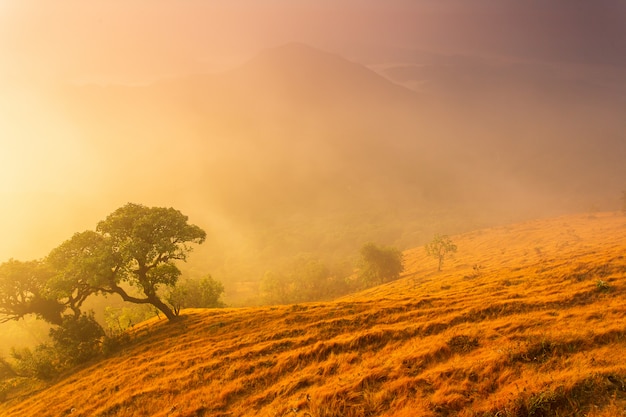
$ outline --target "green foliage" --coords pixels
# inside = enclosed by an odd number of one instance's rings
[[[115,262],[114,274],[108,279],[106,291],[117,293],[126,301],[152,304],[166,315],[169,320],[175,318],[174,312],[157,295],[160,286],[174,286],[180,275],[180,271],[173,261],[185,261],[188,253],[193,249],[188,243],[203,243],[207,234],[197,226],[188,224],[188,218],[179,211],[172,208],[147,207],[130,203],[115,211],[97,225],[96,231],[102,234],[110,243],[110,247],[114,250],[108,254]],[[146,298],[138,298],[130,295],[118,284],[125,283],[140,290]]]
[[[55,249],[42,261],[23,262],[11,260],[0,265],[0,321],[16,320],[32,313],[54,325],[62,325],[66,311],[70,309],[76,319],[80,317],[82,304],[90,295],[98,293],[117,293],[123,300],[140,304],[150,304],[162,311],[169,320],[176,316],[157,294],[161,287],[174,287],[181,273],[174,262],[186,260],[187,254],[192,250],[190,243],[200,244],[205,241],[206,233],[197,226],[188,224],[188,218],[173,208],[148,207],[130,203],[115,211],[97,225],[96,231],[78,233]],[[129,286],[138,289],[142,295],[129,294],[126,290]]]
[[[446,235],[441,236],[437,234],[429,244],[425,245],[425,248],[427,255],[436,258],[438,261],[438,271],[441,271],[443,264],[444,259],[448,257],[457,252],[457,245],[453,243],[451,239]]]
[[[56,328],[50,330],[51,343],[39,344],[32,350],[28,348],[11,348],[11,356],[15,363],[15,370],[18,375],[48,380],[53,378],[64,370],[97,357],[101,354],[101,342],[105,332],[95,320],[93,315],[83,315],[78,317],[72,316],[64,317],[62,324]]]
[[[61,302],[55,299],[49,288],[48,282],[52,274],[45,264],[39,261],[32,261],[24,262],[12,259],[0,265],[0,322],[20,319],[31,313],[53,324],[61,324],[61,314],[65,309]]]
[[[600,280],[596,281],[596,287],[599,291],[603,292],[607,292],[611,290],[611,288],[610,284],[603,280]]]
[[[4,357],[0,356],[0,381],[17,376],[16,372],[15,371],[11,365]]]
[[[99,355],[101,339],[104,335],[104,331],[94,318],[93,314],[87,315],[84,314],[78,317],[71,316],[65,317],[61,326],[50,330],[50,335],[53,341],[53,346],[62,364],[71,366],[85,362]]]
[[[402,259],[402,254],[397,248],[389,247],[380,247],[372,243],[367,243],[360,249],[359,272],[359,279],[362,284],[367,287],[377,285],[398,279],[403,270]]]
[[[0,265],[0,321],[16,320],[32,314],[56,326],[50,330],[51,344],[41,344],[34,349],[13,349],[12,354],[18,373],[43,379],[53,378],[58,372],[119,348],[129,338],[124,332],[125,326],[131,326],[131,319],[122,326],[119,314],[116,320],[118,327],[107,335],[92,315],[84,315],[80,309],[89,296],[99,293],[120,295],[123,300],[142,305],[150,305],[161,311],[171,320],[176,316],[170,307],[162,301],[158,293],[164,287],[175,287],[181,272],[174,262],[185,261],[193,243],[200,244],[205,240],[206,233],[197,226],[188,224],[186,216],[171,208],[150,208],[135,204],[128,204],[114,212],[98,225],[96,230],[77,233],[56,248],[44,260],[25,262],[10,260]],[[219,299],[224,290],[222,285],[209,277],[200,281],[197,286],[184,291],[186,297],[180,300],[190,306],[221,306]],[[139,296],[126,292],[129,287],[140,292]]]
[[[123,307],[115,307],[107,306],[104,311],[105,333],[101,343],[101,350],[104,355],[108,356],[119,351],[130,343],[131,339],[130,334],[126,331],[135,325],[151,318],[155,316],[157,311],[154,307],[147,304],[137,304]]]
[[[260,290],[263,302],[266,304],[288,304],[296,301],[293,300],[294,294],[293,284],[291,280],[288,276],[270,271],[267,271],[264,275],[260,283]]]
[[[268,271],[261,280],[260,288],[263,304],[285,304],[328,299],[348,293],[351,289],[339,270],[333,272],[329,267],[318,260],[305,256],[301,256],[293,262],[289,268],[281,272]]]
[[[47,380],[51,379],[57,375],[61,369],[57,353],[51,345],[47,344],[40,344],[33,349],[25,348],[20,349],[12,348],[10,353],[12,358],[16,363],[15,370],[21,376],[35,377],[40,379]]]
[[[71,239],[67,240],[50,252],[45,261],[54,273],[48,283],[56,299],[63,300],[65,305],[70,308],[77,317],[81,314],[80,309],[84,301],[91,295],[98,292],[108,284],[119,261],[116,256],[110,256],[115,252],[108,240],[103,236],[93,231],[85,231],[73,235]]]
[[[224,287],[222,283],[214,279],[210,275],[199,280],[186,279],[178,282],[176,286],[170,290],[166,298],[169,304],[173,307],[175,314],[179,314],[180,310],[186,308],[218,308],[226,306],[220,299],[224,291]]]
[[[116,333],[121,333],[137,324],[155,316],[156,314],[154,307],[146,304],[133,304],[123,307],[115,307],[107,306],[104,310],[104,319],[106,332],[107,334]]]

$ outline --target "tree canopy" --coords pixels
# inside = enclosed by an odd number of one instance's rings
[[[9,320],[16,320],[24,317],[29,314],[33,314],[53,324],[59,324],[63,321],[61,315],[65,308],[62,302],[52,296],[48,281],[53,274],[42,261],[31,261],[25,262],[12,259],[0,265],[0,322],[5,322]]]
[[[141,304],[152,304],[171,320],[177,315],[157,294],[160,287],[174,287],[181,273],[174,262],[187,260],[187,255],[192,249],[191,244],[202,244],[207,234],[198,226],[189,224],[187,216],[172,208],[151,207],[130,203],[115,211],[97,225],[96,230],[77,233],[56,248],[43,260],[26,262],[11,260],[0,265],[0,314],[3,320],[19,319],[28,314],[34,314],[53,324],[61,324],[67,310],[76,317],[80,316],[82,303],[91,295],[97,293],[119,294],[125,301]]]
[[[126,301],[151,304],[163,312],[168,319],[173,319],[175,315],[171,307],[164,303],[157,294],[158,287],[165,285],[173,288],[181,273],[174,261],[186,261],[187,255],[192,249],[189,243],[202,244],[207,234],[197,226],[188,224],[188,218],[179,211],[172,208],[147,207],[135,204],[128,204],[114,212],[98,224],[96,229],[109,243],[107,247],[108,255],[113,262],[113,272],[102,289],[103,292],[117,293]],[[143,293],[142,297],[131,296],[119,283],[125,283],[137,288]]]

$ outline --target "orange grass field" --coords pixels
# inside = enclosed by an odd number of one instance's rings
[[[405,252],[405,276],[399,280],[334,301],[258,308],[185,310],[181,320],[171,323],[156,318],[133,328],[132,341],[121,353],[87,366],[27,396],[14,395],[0,405],[1,416],[311,416],[626,416],[626,217],[615,213],[558,217],[453,236],[459,252],[438,273],[436,262],[420,247]]]

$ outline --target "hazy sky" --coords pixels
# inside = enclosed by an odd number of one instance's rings
[[[23,258],[41,256],[73,232],[94,227],[96,222],[127,201],[123,195],[116,200],[101,194],[111,169],[76,129],[55,100],[45,93],[50,83],[58,82],[146,83],[160,77],[217,70],[237,65],[266,48],[297,41],[371,63],[379,63],[406,55],[398,51],[424,50],[431,52],[491,55],[526,60],[598,66],[626,67],[626,1],[618,0],[240,0],[0,0],[0,199],[2,203],[0,261],[12,256]],[[57,220],[60,214],[74,219],[75,223],[68,227]],[[38,250],[33,250],[32,236],[38,236]],[[82,221],[79,213],[90,214]]]
[[[221,1],[189,0],[66,0],[62,1],[0,0],[0,50],[4,73],[35,75],[41,77],[60,76],[70,80],[97,77],[129,79],[217,68],[238,62],[264,48],[291,41],[300,41],[336,51],[364,50],[374,47],[420,48],[465,53],[485,53],[551,60],[600,64],[623,64],[626,60],[626,2],[619,0],[517,0],[243,0]]]

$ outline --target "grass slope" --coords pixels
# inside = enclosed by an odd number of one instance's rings
[[[460,250],[438,273],[435,260],[427,258],[422,247],[405,252],[406,275],[403,279],[332,302],[258,308],[185,311],[183,319],[173,324],[153,319],[135,328],[133,342],[124,352],[83,369],[24,399],[11,399],[0,406],[0,416],[311,416],[557,416],[570,415],[609,416],[624,415],[626,400],[626,218],[613,213],[590,216],[570,216],[474,232],[453,238]]]

